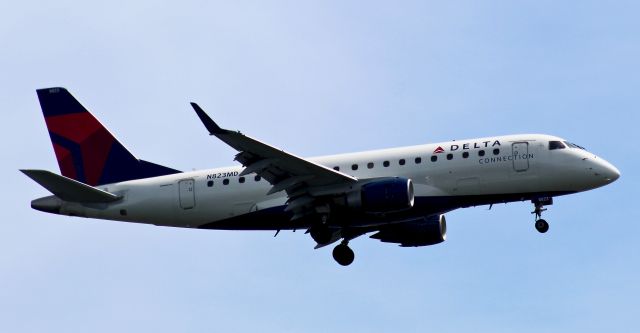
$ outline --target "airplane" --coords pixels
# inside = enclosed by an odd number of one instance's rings
[[[612,183],[620,177],[620,172],[610,163],[579,146],[556,136],[537,134],[525,134],[471,139],[311,158],[302,158],[235,131],[220,128],[198,104],[190,103],[208,133],[236,150],[235,160],[241,165],[204,170],[184,172],[136,158],[85,108],[65,88],[37,89],[37,95],[42,109],[61,175],[45,170],[27,169],[19,170],[53,194],[31,201],[32,209],[54,214],[186,228],[233,230],[269,230],[278,233],[282,230],[305,230],[320,248],[338,242],[333,251],[333,258],[342,266],[350,265],[356,257],[348,242],[367,233],[373,239],[406,247],[428,246],[444,242],[447,234],[445,213],[461,208],[531,200],[536,230],[544,234],[550,227],[541,215],[556,197],[594,189]]]

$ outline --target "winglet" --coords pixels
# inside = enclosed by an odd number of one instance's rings
[[[218,126],[205,112],[197,103],[191,102],[191,105],[202,122],[207,129],[210,133],[210,135],[223,134],[227,132],[227,131]]]

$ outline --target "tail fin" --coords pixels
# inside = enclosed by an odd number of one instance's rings
[[[49,88],[36,90],[62,175],[77,181],[93,186],[178,173],[180,171],[138,159],[133,155],[86,109],[64,88]]]

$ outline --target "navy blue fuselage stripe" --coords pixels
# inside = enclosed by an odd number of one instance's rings
[[[70,140],[63,137],[52,132],[49,132],[52,142],[70,151],[76,175],[76,180],[81,182],[86,183],[86,179],[84,169],[83,159],[80,145]],[[60,163],[60,160],[57,161]]]
[[[378,229],[374,227],[361,227],[357,225],[363,222],[367,224],[372,221],[383,222],[391,222],[404,221],[415,218],[444,214],[457,209],[475,206],[513,202],[519,202],[523,200],[530,200],[543,197],[553,197],[571,194],[576,192],[564,191],[557,192],[542,192],[484,195],[450,196],[416,196],[414,207],[407,211],[376,217],[368,214],[344,211],[347,215],[337,217],[338,221],[351,221],[351,228],[361,228],[372,231]],[[292,212],[285,212],[286,205],[259,210],[202,225],[197,228],[206,229],[233,230],[283,230],[309,228],[311,219],[302,219],[291,221]]]

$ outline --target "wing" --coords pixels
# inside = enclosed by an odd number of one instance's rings
[[[315,201],[317,195],[324,191],[329,193],[348,186],[359,181],[356,178],[297,156],[247,136],[237,131],[232,131],[221,128],[195,103],[191,103],[196,113],[211,135],[216,137],[238,151],[235,160],[241,163],[245,168],[240,175],[255,173],[269,182],[272,186],[268,194],[274,193],[285,190],[289,198],[287,210],[295,212],[294,219],[304,216],[313,211]]]

